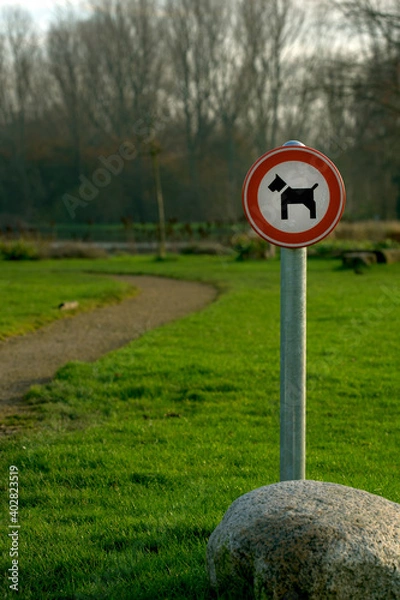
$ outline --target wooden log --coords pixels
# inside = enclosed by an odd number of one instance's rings
[[[374,252],[377,256],[377,262],[380,263],[386,263],[388,264],[396,262],[400,262],[400,249],[381,249]]]
[[[369,266],[378,262],[378,259],[376,253],[372,251],[355,251],[351,252],[347,252],[342,255],[343,266],[349,268],[353,268],[361,266]]]

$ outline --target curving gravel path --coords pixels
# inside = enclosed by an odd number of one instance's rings
[[[215,299],[217,295],[216,289],[206,284],[146,276],[112,276],[131,284],[139,289],[140,293],[133,298],[124,300],[120,303],[57,321],[31,334],[12,338],[0,343],[0,416],[14,413],[23,408],[22,398],[32,384],[45,383],[52,378],[59,367],[71,360],[93,361],[108,352],[125,345],[151,329],[199,310]]]

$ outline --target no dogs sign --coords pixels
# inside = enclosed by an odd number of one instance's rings
[[[337,225],[342,215],[345,204],[345,188],[341,175],[332,161],[319,151],[306,146],[286,145],[272,150],[260,157],[252,166],[246,176],[243,186],[242,197],[245,214],[252,228],[263,238],[276,245],[289,248],[295,248],[312,245],[326,237]]]

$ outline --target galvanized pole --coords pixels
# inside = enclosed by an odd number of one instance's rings
[[[306,269],[307,253],[306,248],[281,248],[281,334],[280,369],[280,481],[305,479],[306,383]],[[298,145],[305,146],[301,142],[292,141],[284,145]]]
[[[280,481],[305,479],[305,402],[306,398],[305,389],[306,365],[306,248],[299,248],[293,249],[281,248],[281,351],[280,368],[281,386],[280,409]]]

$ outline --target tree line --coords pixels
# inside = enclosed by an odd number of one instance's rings
[[[157,220],[156,179],[158,175],[168,219],[184,221],[235,220],[241,218],[241,187],[246,171],[258,155],[295,137],[329,155],[343,173],[348,193],[347,219],[400,219],[400,10],[397,0],[142,0],[94,0],[88,13],[83,14],[67,6],[58,10],[45,33],[40,31],[29,13],[15,6],[4,9],[0,18],[0,220],[4,222],[21,219],[27,222],[115,222],[125,217],[139,223]],[[156,155],[158,174],[153,171]]]

